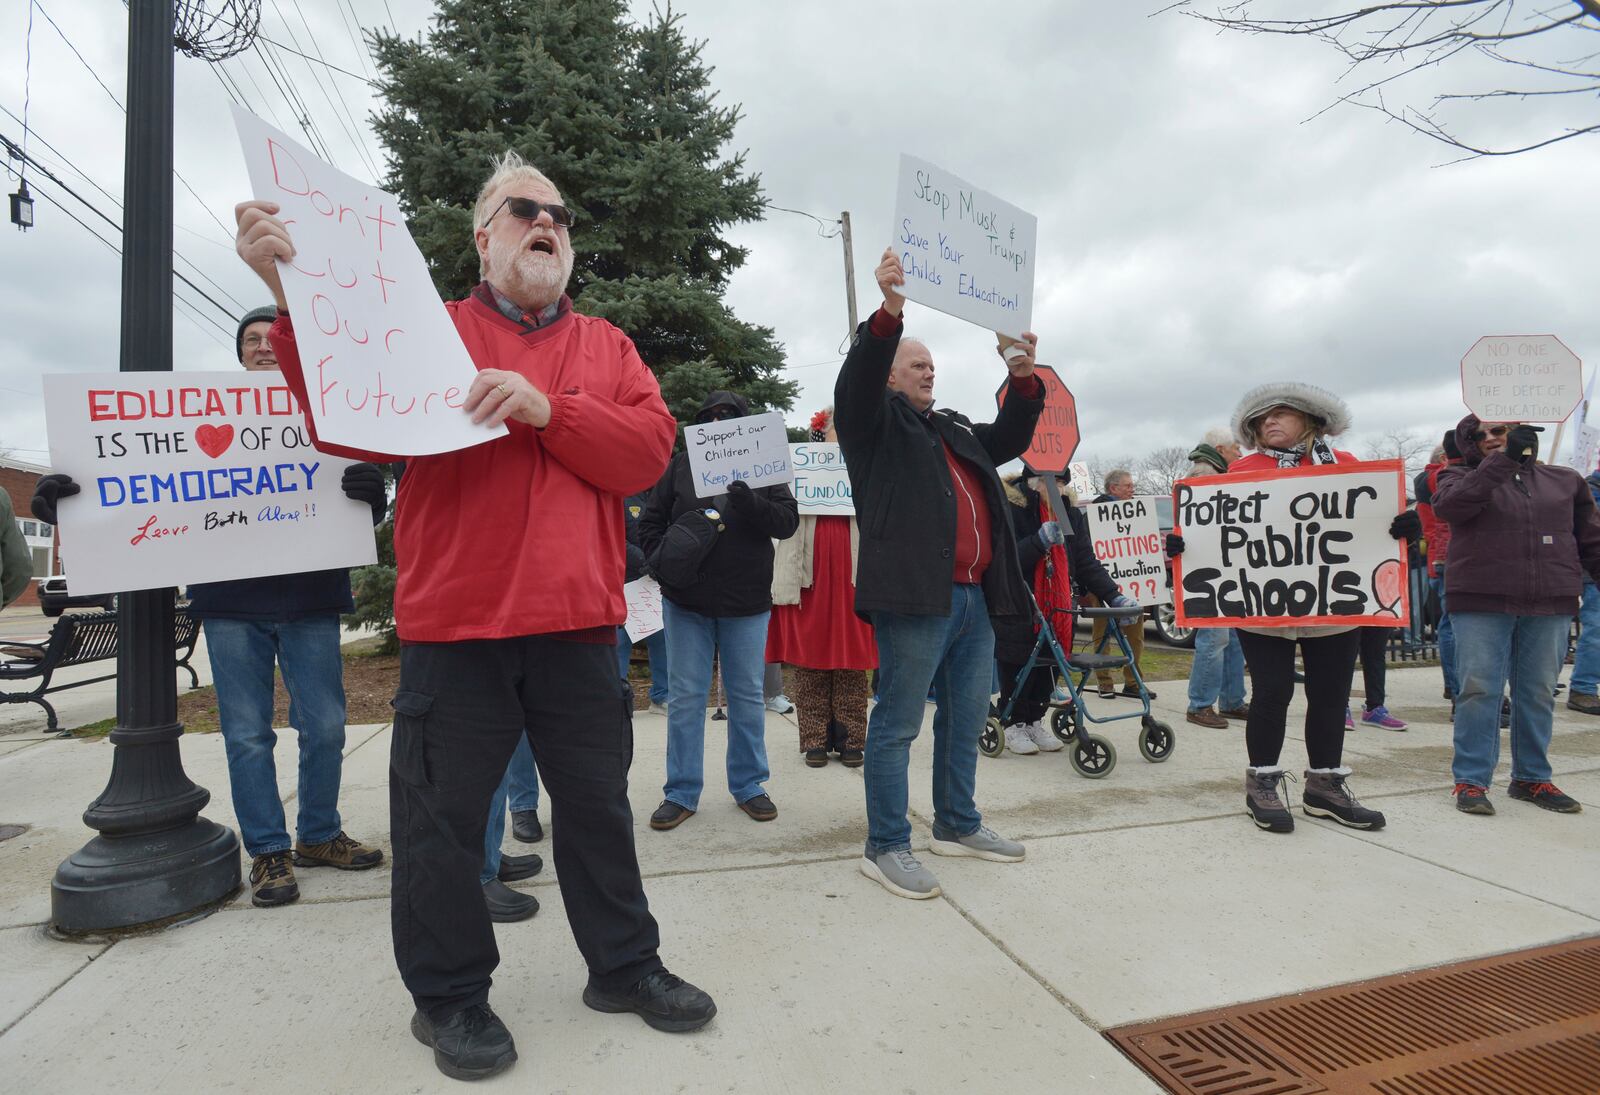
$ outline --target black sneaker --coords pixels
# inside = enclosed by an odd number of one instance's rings
[[[503,1023],[487,1004],[470,1006],[440,1022],[432,1022],[418,1009],[411,1022],[411,1031],[418,1041],[433,1049],[436,1066],[448,1077],[461,1080],[477,1080],[493,1076],[510,1067],[517,1059],[513,1038]]]
[[[587,1006],[597,1011],[608,1013],[632,1012],[639,1015],[650,1027],[667,1032],[688,1032],[702,1027],[715,1016],[717,1009],[709,994],[663,969],[653,972],[626,989],[613,992],[600,989],[591,981],[585,987],[582,998]]]
[[[525,811],[513,811],[512,816],[512,828],[514,840],[524,843],[536,843],[544,840],[544,831],[536,811],[532,810]]]
[[[1121,690],[1121,695],[1134,698],[1139,698],[1141,694],[1139,688],[1133,685],[1125,685]],[[1146,685],[1144,689],[1144,695],[1147,695],[1152,700],[1157,698],[1157,692]]]
[[[864,763],[864,752],[861,750],[846,749],[841,751],[840,756],[841,763],[846,767],[855,768],[861,767]]]
[[[805,762],[808,767],[815,768],[822,768],[827,766],[829,754],[827,749],[823,748],[805,750]]]
[[[543,866],[543,860],[538,854],[516,855],[503,853],[497,873],[498,879],[503,882],[519,881],[539,874]]]
[[[484,899],[491,921],[495,923],[511,923],[523,921],[536,915],[540,907],[536,896],[513,890],[497,877],[483,884]]]
[[[292,903],[298,899],[299,891],[290,860],[290,852],[286,850],[254,857],[249,876],[252,894],[252,904],[257,907],[271,907]]]
[[[690,810],[670,800],[664,800],[651,816],[649,823],[651,828],[658,831],[665,831],[673,829],[693,815],[695,811]]]
[[[1511,780],[1508,786],[1508,796],[1516,800],[1530,802],[1544,809],[1564,813],[1580,813],[1582,808],[1578,801],[1563,793],[1554,785],[1548,782],[1534,782]]]
[[[1495,808],[1487,796],[1487,789],[1479,786],[1465,783],[1455,783],[1454,790],[1457,810],[1470,814],[1489,816],[1495,814]]]

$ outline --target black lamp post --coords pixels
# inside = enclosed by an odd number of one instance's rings
[[[174,635],[174,589],[125,592],[119,598],[117,725],[110,736],[114,751],[109,784],[83,815],[84,823],[100,833],[58,867],[52,886],[52,923],[66,934],[96,933],[179,921],[209,911],[237,891],[240,881],[239,843],[232,830],[197,816],[211,796],[185,776],[178,747],[183,727],[177,722]],[[129,0],[129,47],[120,364],[121,371],[172,371],[172,218],[174,0]]]

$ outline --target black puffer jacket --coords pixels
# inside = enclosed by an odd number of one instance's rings
[[[869,320],[859,326],[835,386],[835,425],[848,468],[861,532],[855,610],[864,617],[875,610],[922,616],[948,616],[952,605],[956,502],[944,444],[982,479],[994,557],[981,582],[991,619],[1027,620],[1030,611],[1014,539],[1005,520],[1006,504],[996,467],[1019,457],[1028,447],[1044,403],[1042,384],[1036,397],[1027,399],[1014,386],[993,423],[973,425],[964,415],[943,408],[920,414],[903,395],[886,388],[901,332],[881,338],[872,333]]]
[[[682,586],[662,581],[662,593],[677,606],[713,618],[755,615],[770,610],[774,552],[772,541],[787,539],[795,533],[799,519],[797,503],[788,487],[780,484],[705,498],[696,497],[687,453],[679,450],[652,492],[638,523],[639,541],[647,558],[656,552],[669,526],[686,516],[710,508],[719,511],[724,527],[702,563],[699,580]],[[749,415],[748,401],[735,394],[721,391],[708,394],[695,421],[707,421],[712,408],[730,406],[742,417]]]
[[[1076,506],[1069,503],[1066,507],[1073,532],[1064,543],[1075,604],[1084,592],[1093,594],[1106,603],[1115,600],[1121,592],[1094,554],[1086,515]],[[1006,510],[1017,545],[1019,560],[1024,577],[1032,588],[1035,569],[1044,557],[1045,549],[1037,534],[1043,524],[1040,495],[1018,479],[1005,481],[1008,503]],[[1036,632],[1031,622],[1008,622],[995,628],[997,661],[1017,665],[1028,659],[1033,649]],[[1073,636],[1057,630],[1057,640],[1070,650]]]

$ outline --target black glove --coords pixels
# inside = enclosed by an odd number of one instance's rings
[[[1181,555],[1185,549],[1185,543],[1184,539],[1180,534],[1174,533],[1168,533],[1165,541],[1166,551],[1169,556],[1175,557]]]
[[[1526,424],[1518,424],[1510,429],[1507,435],[1505,449],[1506,455],[1512,459],[1524,463],[1530,462],[1537,456],[1539,440],[1537,434],[1543,432],[1543,428]]]
[[[347,498],[368,504],[372,509],[374,526],[382,522],[387,508],[387,497],[383,474],[376,465],[369,463],[357,463],[348,466],[343,473],[340,486]]]
[[[31,512],[35,518],[51,525],[58,524],[58,505],[59,499],[80,494],[81,487],[73,481],[71,477],[63,474],[51,474],[40,478],[30,504]]]
[[[1397,515],[1391,523],[1389,530],[1391,536],[1396,540],[1406,539],[1414,542],[1422,534],[1422,524],[1419,515],[1413,510],[1408,510]]]
[[[733,509],[743,513],[748,513],[753,509],[756,498],[752,493],[747,481],[736,479],[728,484],[727,492],[730,505]]]

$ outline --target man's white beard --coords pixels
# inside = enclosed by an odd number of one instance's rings
[[[490,242],[487,278],[500,292],[517,304],[531,311],[546,307],[558,300],[565,291],[571,275],[574,258],[570,248],[560,249],[552,255],[526,249],[521,241],[501,238]]]

